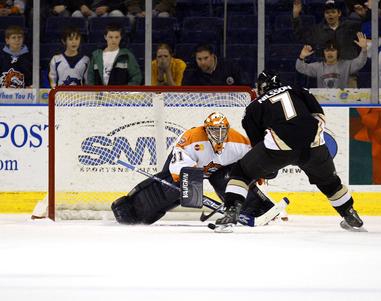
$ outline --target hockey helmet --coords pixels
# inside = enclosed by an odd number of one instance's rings
[[[272,72],[264,70],[264,71],[259,74],[258,77],[257,82],[257,86],[258,94],[261,95],[272,89],[280,87],[282,85],[280,79],[278,75]]]
[[[226,139],[230,125],[225,115],[219,112],[213,112],[205,119],[204,123],[204,127],[207,134],[208,138],[212,145],[215,152],[217,153],[221,153],[223,148],[223,143]]]

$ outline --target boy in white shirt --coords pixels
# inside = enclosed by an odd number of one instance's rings
[[[104,37],[107,43],[106,49],[101,49],[95,50],[92,54],[88,75],[88,84],[93,85],[140,85],[142,81],[142,76],[140,68],[134,55],[128,49],[119,47],[122,37],[122,28],[117,25],[107,25]]]

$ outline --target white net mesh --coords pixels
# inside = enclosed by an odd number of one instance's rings
[[[49,162],[55,166],[54,201],[56,210],[56,218],[69,219],[78,219],[109,218],[111,202],[124,195],[137,184],[146,177],[115,163],[119,158],[147,172],[154,174],[160,171],[175,139],[186,129],[202,124],[207,115],[214,111],[219,111],[227,115],[232,126],[239,129],[244,107],[252,100],[248,91],[236,92],[204,92],[200,90],[195,92],[102,91],[58,91],[55,95],[55,145],[49,149],[55,153],[55,162]],[[92,210],[94,214],[87,212]]]

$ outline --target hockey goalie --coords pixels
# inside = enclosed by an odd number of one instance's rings
[[[192,185],[202,185],[203,179],[207,179],[220,199],[224,200],[225,189],[227,184],[232,166],[251,149],[250,141],[236,130],[230,127],[229,121],[223,113],[213,112],[206,117],[204,124],[185,131],[178,139],[161,172],[155,175],[156,179],[150,177],[133,188],[128,195],[121,197],[114,201],[111,207],[117,221],[123,224],[152,224],[164,216],[166,212],[180,205],[180,190],[164,184],[156,178],[175,185],[179,187],[181,171],[187,170]],[[260,216],[274,206],[274,203],[262,194],[254,182],[241,212],[254,217]],[[277,175],[270,175],[265,178],[273,178]]]

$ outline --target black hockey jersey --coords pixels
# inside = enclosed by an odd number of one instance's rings
[[[32,59],[28,50],[25,45],[17,54],[11,52],[9,48],[6,45],[0,53],[0,88],[24,88],[28,87],[32,85]]]
[[[282,86],[278,88],[270,90],[253,101],[246,109],[245,115],[241,123],[253,145],[263,140],[266,147],[270,149],[279,150],[301,149],[313,147],[324,144],[323,132],[324,128],[324,113],[322,108],[314,96],[304,89],[299,89],[288,86]]]

